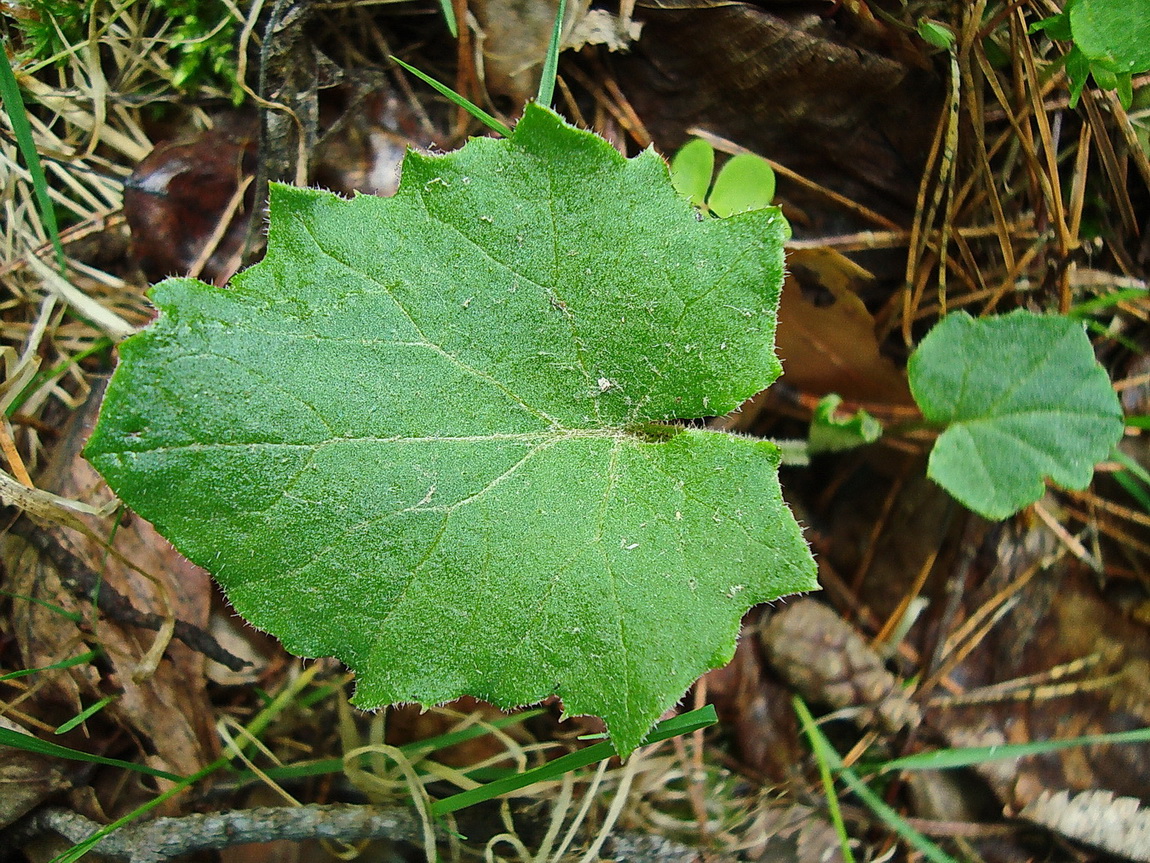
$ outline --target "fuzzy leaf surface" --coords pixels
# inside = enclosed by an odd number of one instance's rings
[[[931,452],[927,474],[967,507],[991,519],[1003,519],[1042,497],[1045,477],[1066,488],[1083,489],[1090,483],[1095,464],[1106,458],[1123,433],[1123,412],[1104,369],[1099,365],[1081,323],[1061,316],[1035,314],[1021,310],[996,318],[975,319],[963,312],[949,314],[925,337],[909,361],[908,374],[913,395],[928,422],[946,426]]]
[[[447,156],[407,155],[396,197],[341,199],[322,192],[275,187],[267,257],[223,289],[179,278],[153,288],[159,320],[127,341],[86,454],[118,494],[195,562],[212,571],[241,615],[301,656],[338,656],[357,672],[356,704],[368,708],[399,702],[434,704],[468,693],[507,708],[561,695],[568,713],[602,715],[618,752],[629,753],[699,674],[730,659],[743,612],[756,603],[815,587],[813,560],[778,489],[776,448],[767,442],[657,424],[665,420],[723,414],[768,385],[780,371],[772,348],[786,223],[775,209],[703,222],[671,186],[667,166],[653,151],[626,160],[599,137],[569,126],[547,109],[530,104],[510,140],[476,139]]]

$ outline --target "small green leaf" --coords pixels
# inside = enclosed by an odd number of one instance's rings
[[[697,207],[702,208],[712,181],[715,157],[714,149],[707,141],[696,138],[684,145],[674,156],[671,163],[671,181],[676,191],[687,198]]]
[[[1118,78],[1116,73],[1112,70],[1098,63],[1091,63],[1091,72],[1098,86],[1104,89],[1116,89],[1118,85]]]
[[[1116,89],[1119,99],[1121,105],[1124,110],[1129,111],[1133,103],[1133,75],[1129,72],[1124,72],[1116,75]]]
[[[1065,10],[1057,15],[1048,17],[1030,25],[1028,32],[1033,34],[1044,30],[1051,39],[1066,41],[1071,41],[1072,35],[1069,16]]]
[[[1117,90],[1122,105],[1128,109],[1133,101],[1132,76],[1150,70],[1150,0],[1069,0],[1061,14],[1032,24],[1029,32],[1044,30],[1054,39],[1073,40],[1074,45],[1066,57],[1066,70],[1070,88],[1070,106],[1075,107],[1088,78],[1092,75],[1100,88]]]
[[[954,45],[956,38],[954,32],[948,27],[938,22],[925,18],[918,21],[918,34],[929,44],[940,49],[949,49]]]
[[[841,451],[856,448],[876,441],[882,435],[882,427],[878,420],[862,409],[847,417],[838,416],[836,413],[843,400],[839,395],[832,393],[822,398],[816,407],[811,423],[808,439],[808,448],[811,453]]]
[[[1040,498],[1046,476],[1065,488],[1084,489],[1091,480],[1094,465],[1105,458],[1123,434],[1122,410],[1104,369],[1098,364],[1081,323],[1065,317],[1038,315],[1020,310],[1002,317],[975,320],[963,312],[948,315],[927,335],[909,361],[908,374],[913,395],[927,420],[946,427],[931,453],[928,474],[965,505],[988,518],[1003,519]]]
[[[766,160],[753,154],[744,153],[735,156],[728,160],[719,173],[708,201],[709,208],[722,219],[734,214],[769,207],[774,196],[776,184],[774,171]]]
[[[1071,108],[1075,108],[1083,90],[1091,74],[1091,62],[1078,47],[1074,45],[1065,57],[1066,71],[1070,89],[1070,98],[1069,103]]]
[[[225,288],[174,278],[153,288],[159,320],[125,343],[86,454],[120,496],[191,559],[213,572],[240,613],[300,655],[341,657],[359,674],[355,702],[367,708],[408,700],[432,705],[468,693],[507,708],[561,695],[567,713],[605,717],[616,752],[628,754],[697,676],[731,658],[742,614],[753,604],[816,587],[813,560],[778,488],[778,449],[771,443],[689,428],[653,435],[650,424],[725,413],[771,383],[781,370],[772,348],[787,225],[775,208],[704,222],[671,185],[666,163],[651,150],[628,161],[600,137],[571,127],[543,106],[529,104],[509,140],[478,138],[447,156],[408,153],[395,197],[342,199],[319,191],[273,187],[268,255]]]

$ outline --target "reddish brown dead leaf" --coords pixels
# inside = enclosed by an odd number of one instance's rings
[[[754,628],[756,615],[752,614],[744,622],[744,637],[740,637],[733,660],[722,668],[709,672],[705,677],[707,700],[716,706],[722,726],[730,731],[743,763],[750,769],[776,783],[786,780],[804,755],[794,714],[784,689],[765,672],[756,639],[746,633]]]
[[[220,128],[200,134],[194,140],[160,145],[140,163],[125,184],[124,211],[132,233],[133,252],[145,274],[153,281],[172,275],[185,275],[207,253],[202,263],[202,277],[221,285],[230,277],[246,238],[252,196],[238,208],[234,199],[243,179],[254,172],[256,140],[247,124],[241,122],[236,129]],[[223,233],[215,237],[223,218],[229,219]]]
[[[870,279],[868,272],[833,250],[798,250],[788,256],[789,275],[783,291],[778,321],[777,347],[784,366],[784,381],[804,393],[819,396],[835,391],[847,400],[900,405],[914,404],[904,373],[888,358],[881,354],[875,332],[875,321],[855,291],[859,284]]]
[[[41,803],[49,796],[68,785],[68,766],[57,759],[6,746],[0,746],[0,828],[6,827]],[[10,731],[25,734],[29,732],[7,718],[0,716],[0,726]]]
[[[24,544],[8,565],[14,591],[81,613],[88,622],[95,620],[94,632],[35,603],[14,599],[13,622],[18,643],[27,667],[39,667],[94,647],[102,648],[111,670],[102,678],[93,664],[80,665],[68,673],[56,675],[45,691],[74,714],[82,698],[86,703],[109,694],[118,696],[104,711],[147,742],[149,765],[178,774],[191,774],[215,757],[217,748],[204,672],[205,658],[178,641],[164,642],[157,632],[96,617],[90,604],[76,599],[65,590],[55,567]],[[128,567],[91,538],[55,527],[42,527],[100,579],[100,588],[119,592],[138,611],[178,619],[200,628],[207,626],[212,588],[208,575],[186,561],[144,521],[130,517],[115,530],[115,550],[150,576]],[[96,391],[66,426],[49,466],[38,481],[42,487],[67,497],[96,503],[110,497],[100,478],[78,453],[94,419],[100,393]],[[96,537],[109,534],[110,524],[94,517],[82,517]],[[58,709],[49,721],[61,720]]]

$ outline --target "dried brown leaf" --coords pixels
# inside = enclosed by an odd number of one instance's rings
[[[1020,817],[1045,826],[1071,839],[1138,861],[1150,861],[1150,809],[1143,807],[1140,801],[1131,797],[1118,797],[1107,791],[1087,791],[1071,796],[1066,790],[1055,793],[1045,791],[1019,813]]]
[[[891,360],[881,354],[875,330],[875,320],[857,294],[857,287],[871,277],[866,271],[835,251],[806,249],[793,252],[788,257],[789,276],[782,294],[776,342],[784,367],[783,381],[806,393],[819,396],[835,392],[850,400],[906,405],[913,403],[905,375]]]

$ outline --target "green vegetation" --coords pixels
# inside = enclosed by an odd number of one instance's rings
[[[1071,106],[1075,106],[1090,76],[1104,89],[1117,89],[1123,106],[1129,109],[1133,101],[1132,76],[1150,70],[1150,0],[1068,0],[1060,14],[1045,19],[1033,25],[1032,31],[1045,30],[1052,39],[1074,42],[1065,60],[1071,91]]]
[[[236,105],[243,99],[243,89],[237,77],[236,48],[241,22],[224,0],[133,0],[119,10],[122,14],[130,9],[132,16],[149,28],[147,35],[162,42],[172,71],[169,84],[178,89],[191,92],[207,84],[228,92]],[[67,55],[96,35],[89,31],[98,24],[93,17],[96,3],[70,0],[27,0],[21,13],[12,20],[22,43],[19,57],[28,62],[63,62]]]
[[[603,716],[618,752],[628,754],[698,675],[729,660],[743,613],[757,603],[816,587],[813,562],[777,485],[778,449],[769,442],[692,429],[657,441],[629,430],[646,423],[726,413],[771,383],[780,371],[773,344],[786,225],[774,208],[703,223],[671,186],[666,164],[651,151],[628,161],[603,140],[533,103],[508,140],[478,139],[446,156],[407,155],[397,196],[344,201],[320,192],[275,188],[268,256],[223,290],[190,280],[164,281],[151,294],[163,313],[157,324],[127,341],[86,454],[125,501],[219,580],[240,613],[302,655],[337,655],[358,672],[356,703],[368,708],[408,700],[431,705],[469,693],[507,708],[561,694],[567,713]]]

